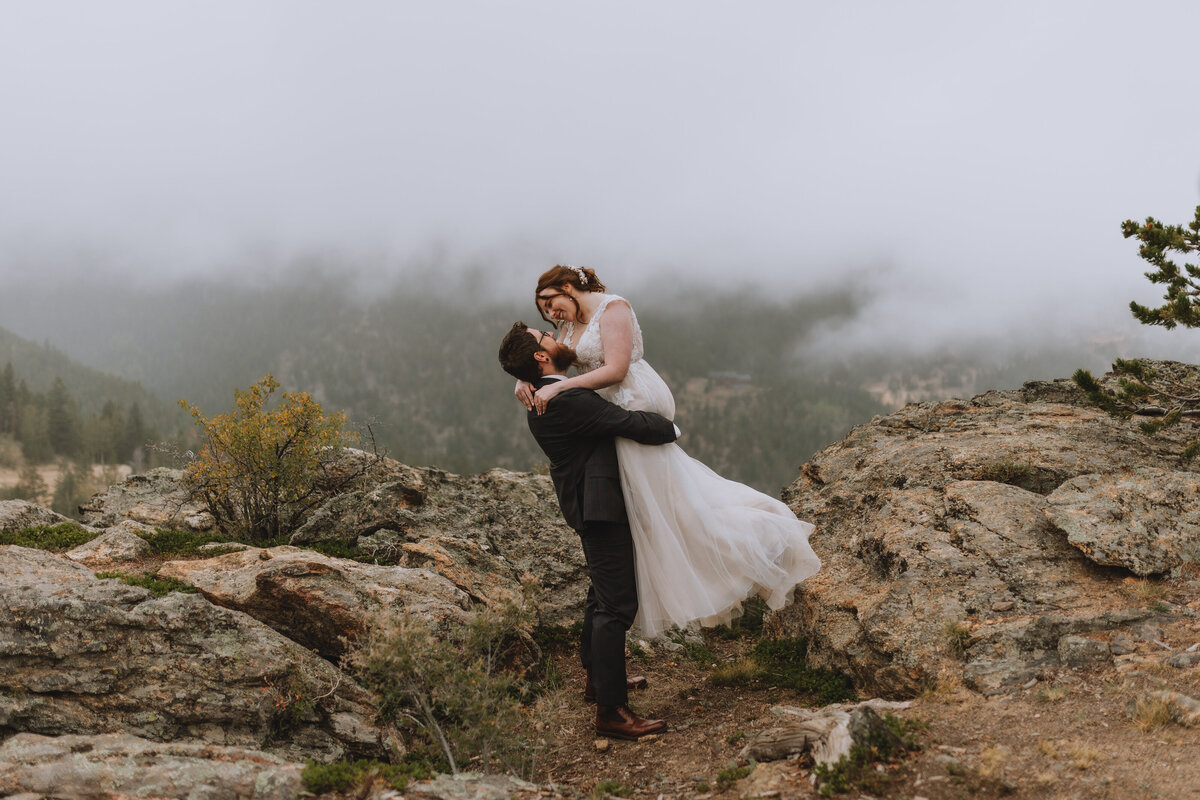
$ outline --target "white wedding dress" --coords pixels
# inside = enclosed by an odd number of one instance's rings
[[[682,627],[697,619],[705,626],[728,622],[740,613],[742,601],[755,592],[774,610],[787,604],[796,585],[819,570],[820,561],[807,542],[813,526],[797,519],[785,504],[746,486],[723,478],[673,444],[649,447],[620,437],[616,441],[624,497],[634,540],[639,607],[636,623],[646,636],[657,636],[672,625]],[[674,398],[662,378],[643,358],[642,333],[634,315],[632,360],[624,381],[597,391],[608,400],[629,410],[650,410],[674,419]],[[605,364],[599,323],[609,303],[624,299],[607,294],[575,341],[575,324],[564,328],[564,343],[575,348],[580,371],[588,372]]]

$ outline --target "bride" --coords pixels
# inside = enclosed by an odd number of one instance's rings
[[[624,496],[634,541],[639,605],[637,623],[646,636],[656,636],[672,625],[683,627],[696,619],[706,626],[727,622],[740,613],[742,600],[757,592],[773,610],[787,603],[795,586],[818,571],[821,563],[807,542],[813,526],[797,519],[786,505],[744,485],[723,478],[673,444],[649,447],[618,437],[616,444]],[[515,394],[528,407],[542,412],[558,393],[569,388],[589,388],[628,410],[651,410],[673,420],[675,409],[673,395],[656,371],[644,360],[641,330],[627,300],[607,293],[592,269],[557,265],[540,276],[535,294],[538,311],[558,329],[558,341],[576,350],[578,375],[533,391],[530,383],[518,383]]]

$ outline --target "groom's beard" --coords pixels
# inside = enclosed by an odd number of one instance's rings
[[[574,350],[560,344],[558,348],[552,356],[552,362],[557,371],[564,372],[576,362],[576,354]]]

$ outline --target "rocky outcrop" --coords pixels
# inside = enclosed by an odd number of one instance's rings
[[[126,520],[132,520],[152,526],[191,531],[207,531],[215,528],[215,521],[202,504],[192,500],[189,492],[182,482],[183,471],[159,467],[144,474],[134,475],[94,496],[81,508],[85,524],[105,529]]]
[[[947,671],[985,694],[1007,690],[1061,664],[1087,662],[1115,632],[1157,613],[1149,603],[1120,590],[1127,572],[1097,563],[1117,563],[1093,543],[1086,554],[1055,523],[1065,512],[1058,501],[1073,490],[1072,479],[1099,487],[1104,481],[1079,476],[1124,474],[1171,464],[1186,472],[1180,457],[1186,440],[1195,436],[1191,421],[1151,438],[1137,429],[1137,422],[1117,419],[1090,405],[1071,381],[1027,384],[1022,390],[986,393],[971,400],[915,404],[865,424],[812,458],[783,497],[798,515],[818,526],[810,541],[824,563],[821,572],[803,584],[794,605],[771,617],[773,633],[808,638],[810,661],[850,673],[863,693],[895,697],[911,696]],[[1111,493],[1097,489],[1096,499],[1074,507],[1073,517],[1102,516],[1099,497],[1112,506]],[[1159,519],[1185,507],[1182,491],[1156,506]],[[1134,549],[1144,560],[1153,538]],[[1141,513],[1155,503],[1148,501],[1125,512]],[[1098,642],[1090,646],[1071,636]]]
[[[335,758],[344,755],[380,755],[384,751],[373,723],[374,709],[368,695],[336,667],[247,615],[213,605],[197,594],[171,593],[155,599],[148,590],[113,580],[97,580],[90,569],[53,554],[12,545],[0,547],[0,572],[6,577],[0,588],[0,729],[47,735],[125,733],[157,741],[185,740],[269,750],[291,757]]]
[[[25,500],[0,501],[0,531],[19,530],[30,527],[75,522],[69,518]]]
[[[1168,470],[1155,467],[1141,467],[1126,473],[1082,475],[1065,482],[1048,497],[1047,513],[1052,522],[1067,535],[1068,541],[1097,563],[1123,567],[1140,576],[1166,573],[1186,563],[1200,562],[1200,474]]]
[[[551,481],[545,476],[495,469],[481,475],[465,477],[430,468],[404,467],[400,478],[371,488],[338,496],[321,507],[290,539],[293,546],[337,540],[397,561],[408,567],[423,567],[440,574],[477,601],[490,604],[518,596],[524,575],[536,578],[545,591],[542,602],[543,622],[568,625],[580,617],[587,585],[586,569],[577,535],[562,521]]]
[[[177,579],[197,587],[211,602],[247,613],[295,641],[336,662],[349,644],[389,617],[404,615],[422,619],[435,629],[461,624],[469,620],[467,595],[443,577],[428,570],[364,564],[294,547],[278,547],[267,549],[253,548],[208,559],[167,562],[157,575]]]
[[[126,521],[107,529],[100,535],[66,553],[66,557],[79,562],[93,569],[100,569],[138,560],[150,554],[154,550],[143,535],[153,534],[154,530],[148,526],[131,520]]]
[[[36,797],[73,798],[77,800],[110,800],[115,797],[147,797],[186,800],[197,798],[243,798],[247,800],[290,800],[301,794],[303,764],[288,762],[261,751],[199,743],[160,743],[125,734],[90,736],[71,735],[51,737],[25,733],[11,736],[0,747],[0,795],[8,796],[28,793]]]

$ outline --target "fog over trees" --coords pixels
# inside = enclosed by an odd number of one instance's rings
[[[544,462],[525,426],[523,408],[512,398],[513,381],[498,367],[495,351],[513,320],[542,325],[530,299],[507,284],[499,291],[481,272],[458,268],[453,278],[401,273],[384,284],[347,278],[348,272],[311,264],[253,280],[214,279],[148,284],[105,279],[41,285],[31,281],[0,299],[0,325],[36,341],[61,373],[64,355],[138,385],[119,406],[123,420],[137,391],[146,393],[139,410],[163,439],[176,439],[184,450],[192,433],[185,417],[171,408],[180,397],[213,414],[230,408],[235,387],[248,387],[270,371],[286,390],[307,390],[331,411],[346,410],[352,426],[369,429],[379,446],[400,461],[468,474],[496,467],[533,470]],[[860,344],[879,307],[858,279],[802,293],[724,288],[681,281],[662,281],[621,292],[633,302],[644,333],[647,357],[676,393],[684,449],[722,473],[775,495],[813,452],[844,435],[849,428],[906,401],[976,394],[989,388],[1014,388],[1027,380],[1066,377],[1079,367],[1103,371],[1116,355],[1143,355],[1144,342],[1127,334],[1105,335],[1105,328],[1054,334],[1052,322],[1002,338],[966,329],[955,342],[916,350],[890,340],[866,349]],[[108,390],[64,377],[60,380],[81,408],[101,419],[116,412],[87,405]],[[27,359],[25,370],[38,369],[49,410],[56,389],[54,369]]]

